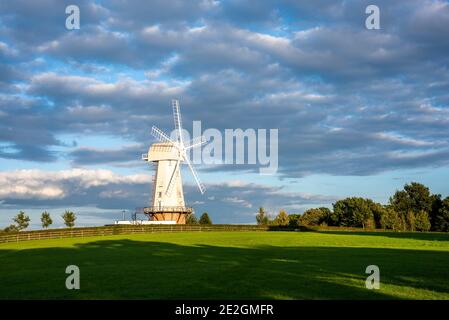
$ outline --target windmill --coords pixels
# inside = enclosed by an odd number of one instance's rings
[[[181,165],[185,162],[189,167],[201,193],[205,193],[205,188],[198,176],[187,155],[187,151],[200,146],[206,142],[206,139],[202,136],[195,138],[186,144],[184,144],[182,132],[182,124],[179,104],[179,100],[172,100],[172,105],[176,135],[176,139],[172,140],[168,135],[155,126],[152,127],[151,133],[159,142],[152,144],[147,153],[142,155],[142,159],[149,162],[153,162],[156,166],[156,172],[153,183],[153,188],[151,206],[144,208],[144,213],[150,215],[150,220],[171,223],[185,224],[187,214],[191,214],[194,209],[185,206],[181,175]]]

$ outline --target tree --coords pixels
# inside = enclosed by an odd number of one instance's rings
[[[193,214],[189,214],[186,219],[186,224],[189,225],[194,225],[198,224],[198,221],[195,215]]]
[[[30,219],[29,216],[25,215],[26,214],[22,211],[20,211],[13,219],[13,221],[17,224],[17,228],[19,231],[25,229],[29,226]]]
[[[284,211],[286,210],[281,210],[274,220],[274,224],[276,225],[283,226],[287,226],[289,223],[289,219],[288,214]]]
[[[376,203],[372,201],[371,200],[369,204],[373,215],[374,228],[382,228],[381,220],[383,215],[385,212],[385,206],[381,205],[380,203]]]
[[[41,216],[42,227],[44,228],[48,228],[53,222],[51,218],[49,213],[46,211],[44,211]]]
[[[199,224],[205,225],[209,225],[213,223],[212,222],[207,212],[204,212],[201,216],[199,222]]]
[[[374,227],[374,219],[373,208],[375,204],[372,200],[356,197],[352,197],[337,201],[333,206],[334,208],[334,216],[339,226],[358,227]]]
[[[415,231],[415,215],[414,211],[410,210],[409,210],[406,215],[405,218],[404,230],[413,231]]]
[[[432,204],[433,200],[430,193],[429,188],[417,182],[413,182],[404,186],[404,190],[398,191],[390,198],[390,203],[396,211],[404,217],[411,211],[415,214],[422,210],[426,212],[431,212],[432,208]]]
[[[267,225],[269,223],[269,219],[265,212],[264,208],[260,206],[258,214],[256,216],[256,220],[258,225]]]
[[[72,228],[75,224],[76,217],[75,213],[74,213],[70,211],[66,210],[64,214],[62,216],[64,223],[67,227]]]
[[[381,227],[384,229],[391,229],[395,231],[403,229],[402,220],[401,218],[395,210],[391,207],[386,207],[381,217]]]
[[[442,202],[437,215],[435,218],[435,225],[434,227],[436,231],[445,231],[445,232],[449,231],[449,196],[442,201]]]
[[[353,204],[355,205],[351,208],[352,210],[352,218],[351,216],[352,223],[354,227],[361,227],[364,229],[369,224],[373,225],[372,221],[374,220],[374,217],[372,213],[370,205],[365,199],[359,198],[355,198]]]
[[[439,229],[438,223],[439,221],[437,217],[438,217],[441,209],[443,205],[443,201],[440,194],[435,194],[431,196],[432,201],[432,205],[431,210],[429,213],[429,218],[431,225],[431,230],[438,231]]]
[[[312,208],[305,211],[300,218],[299,221],[302,225],[317,226],[321,225],[322,224],[327,224],[325,219],[328,219],[328,215],[330,211],[329,209],[325,208]]]
[[[322,215],[322,218],[320,224],[322,225],[324,224],[328,226],[332,226],[336,224],[335,223],[333,213],[329,208],[325,207],[319,207],[321,208],[317,208],[321,211]]]
[[[300,225],[300,221],[301,215],[299,214],[290,214],[288,215],[289,221],[288,226],[294,228],[298,227]]]
[[[428,213],[422,210],[415,215],[415,230],[420,231],[429,231],[431,227],[431,225]]]

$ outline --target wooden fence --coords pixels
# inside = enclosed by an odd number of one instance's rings
[[[136,234],[162,232],[174,232],[195,231],[199,232],[216,231],[274,231],[278,230],[293,231],[291,228],[267,226],[251,225],[141,225],[137,226],[110,226],[83,228],[61,229],[56,229],[32,231],[26,231],[10,233],[0,233],[0,243],[25,241],[29,240],[52,239],[78,237],[103,236],[126,234]]]

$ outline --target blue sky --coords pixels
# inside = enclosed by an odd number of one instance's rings
[[[65,208],[78,212],[78,225],[100,225],[119,218],[123,209],[130,210],[149,204],[152,167],[139,159],[153,141],[149,131],[153,124],[168,132],[173,128],[170,100],[179,97],[185,128],[192,128],[192,121],[202,121],[203,128],[232,129],[262,128],[279,130],[279,171],[273,176],[260,175],[257,167],[244,165],[218,166],[198,165],[197,169],[208,190],[204,195],[199,194],[187,169],[182,169],[187,202],[199,213],[207,211],[216,223],[251,223],[260,205],[273,214],[283,208],[294,214],[316,206],[330,206],[338,199],[351,195],[368,197],[385,204],[391,194],[408,182],[417,181],[428,185],[432,192],[448,196],[449,166],[449,5],[447,1],[259,1],[256,6],[253,1],[94,1],[1,1],[0,9],[0,227],[7,226],[20,208],[31,215],[33,228],[38,227],[40,211],[47,210],[55,217],[56,226],[62,222],[58,217]],[[65,6],[75,3],[80,9],[82,27],[78,30],[66,30]],[[370,3],[380,7],[380,30],[367,30],[365,9]]]

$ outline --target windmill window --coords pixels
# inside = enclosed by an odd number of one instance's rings
[[[162,196],[162,192],[159,192],[159,198],[163,197]]]

